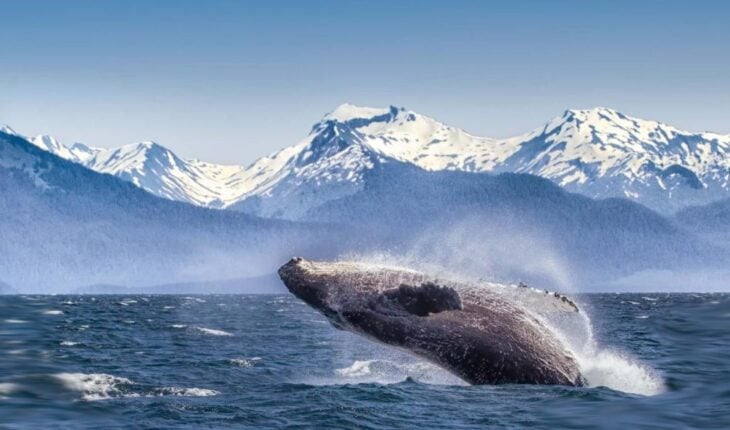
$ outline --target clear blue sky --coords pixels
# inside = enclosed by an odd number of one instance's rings
[[[321,116],[343,102],[374,106],[401,105],[480,135],[502,137],[529,131],[568,108],[606,106],[641,117],[661,120],[685,129],[730,132],[730,2],[674,1],[346,1],[49,1],[19,0],[0,3],[0,120],[27,134],[50,133],[67,142],[80,141],[107,148],[140,140],[155,140],[186,157],[242,164],[302,139]]]

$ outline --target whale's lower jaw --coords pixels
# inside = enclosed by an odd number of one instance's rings
[[[585,382],[573,357],[550,332],[514,302],[494,292],[464,289],[462,284],[440,280],[436,281],[419,272],[346,263],[315,262],[297,258],[280,267],[279,273],[287,288],[298,297],[325,315],[336,328],[350,331],[385,344],[409,351],[443,367],[470,384],[533,384],[582,386]]]

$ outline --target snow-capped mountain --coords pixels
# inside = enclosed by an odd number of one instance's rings
[[[567,189],[593,197],[627,197],[664,213],[669,213],[689,205],[711,202],[730,195],[730,136],[711,133],[690,133],[658,122],[632,118],[610,109],[597,108],[589,110],[570,110],[544,127],[522,137],[506,140],[507,145],[514,148],[509,157],[501,161],[495,171],[511,171],[529,173],[550,179]]]
[[[473,275],[552,282],[561,285],[573,273],[579,281],[597,282],[636,271],[708,265],[727,267],[727,250],[696,239],[667,218],[624,199],[594,200],[568,192],[546,179],[524,174],[487,175],[446,169],[427,171],[408,161],[400,161],[367,143],[355,126],[375,131],[385,117],[398,117],[406,111],[391,109],[367,119],[328,118],[317,125],[308,139],[245,170],[242,184],[254,184],[259,212],[304,219],[305,223],[262,219],[236,211],[212,210],[159,198],[116,176],[101,174],[53,154],[16,135],[0,133],[0,269],[2,280],[21,290],[63,291],[84,284],[144,285],[236,278],[271,272],[294,253],[327,259],[342,255],[380,255],[385,251],[399,253],[422,264],[453,268],[472,267]],[[181,171],[186,163],[151,143],[131,146],[136,149],[97,158],[97,162],[142,159],[148,173]]]
[[[221,165],[194,160],[183,160],[170,150],[154,142],[149,141],[125,145],[119,148],[109,149],[91,147],[77,142],[67,147],[51,136],[45,135],[29,137],[19,134],[7,125],[1,131],[23,138],[42,149],[67,160],[79,163],[97,172],[114,175],[160,197],[206,207],[219,208],[240,198],[244,192],[249,181],[238,178],[245,167]]]
[[[82,163],[91,156],[101,150],[90,147],[78,142],[74,143],[70,146],[67,146],[58,141],[55,137],[48,135],[38,135],[34,137],[25,136],[17,132],[8,125],[0,125],[0,132],[19,137],[27,141],[44,150],[67,160]]]
[[[119,148],[98,150],[81,163],[93,170],[117,176],[161,197],[185,202],[201,206],[220,208],[227,202],[238,197],[235,187],[230,185],[231,178],[243,168],[236,166],[225,166],[195,161],[183,160],[168,149],[154,142],[142,142],[123,146]]]
[[[296,217],[321,202],[362,189],[361,174],[377,163],[393,160],[414,164],[426,170],[449,170],[498,173],[503,172],[529,173],[549,179],[569,190],[596,198],[615,197],[629,198],[664,213],[670,213],[689,205],[714,201],[730,195],[730,135],[685,132],[657,122],[632,118],[610,109],[570,110],[531,133],[509,139],[493,139],[474,136],[425,116],[401,108],[377,109],[341,105],[315,126],[307,139],[287,150],[289,160],[233,207],[268,216]]]
[[[33,139],[35,144],[65,158],[79,162],[97,171],[117,175],[159,196],[205,206],[237,209],[259,215],[297,219],[317,205],[358,191],[364,186],[363,173],[388,160],[410,163],[429,171],[444,170],[499,173],[504,172],[528,173],[549,179],[569,190],[593,197],[622,197],[631,199],[663,213],[671,213],[686,206],[709,203],[730,196],[730,135],[686,132],[664,124],[630,117],[610,109],[569,110],[530,133],[505,140],[479,137],[403,108],[374,109],[343,104],[320,120],[305,139],[270,156],[259,159],[248,167],[220,165],[193,160],[183,160],[164,147],[148,142],[107,150],[73,146],[67,149],[48,136]]]

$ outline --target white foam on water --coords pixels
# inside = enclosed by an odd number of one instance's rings
[[[579,356],[578,360],[581,367],[581,371],[589,386],[596,387],[605,387],[624,392],[648,396],[660,394],[666,390],[663,379],[651,368],[637,359],[619,351],[614,351],[607,349],[593,351],[589,354]]]
[[[59,310],[46,310],[42,312],[45,315],[63,315],[64,313],[63,311]]]
[[[332,376],[319,377],[308,380],[307,383],[313,385],[375,384],[396,384],[411,379],[421,383],[437,385],[469,385],[449,372],[431,363],[420,361],[401,363],[388,360],[375,359],[357,360],[347,367],[335,369]]]
[[[51,376],[67,389],[81,394],[81,399],[87,401],[95,401],[119,398],[153,397],[166,396],[204,397],[218,395],[219,391],[210,389],[193,387],[189,388],[173,386],[149,389],[143,389],[130,379],[102,373],[95,374],[75,373],[59,373]]]
[[[146,397],[163,396],[173,396],[196,397],[205,397],[214,396],[220,394],[220,392],[216,390],[201,388],[191,387],[193,388],[171,387],[165,387],[156,389],[152,395],[146,395]]]
[[[62,346],[66,346],[70,347],[75,346],[80,344],[78,342],[68,341],[63,341],[59,343]]]
[[[22,387],[18,384],[14,383],[9,383],[5,382],[7,383],[0,383],[0,395],[7,395],[12,394],[16,392],[21,391]]]
[[[5,319],[4,322],[11,324],[22,324],[27,323],[27,321],[18,319]]]
[[[170,327],[180,329],[185,328],[188,326],[185,324],[172,324]]]
[[[653,369],[628,353],[599,345],[593,335],[594,331],[591,320],[585,312],[581,311],[578,320],[569,325],[556,326],[549,322],[545,323],[556,335],[563,344],[573,353],[579,366],[581,373],[586,380],[589,387],[605,387],[618,391],[634,394],[649,396],[660,394],[666,390],[663,378]]]
[[[231,364],[238,367],[247,368],[255,366],[256,362],[262,360],[262,358],[260,357],[254,357],[250,358],[238,358],[230,359],[229,362]]]
[[[233,334],[222,330],[208,328],[202,327],[194,327],[194,329],[205,334],[216,336],[233,336]]]
[[[57,380],[66,388],[75,392],[82,393],[82,400],[92,401],[108,399],[116,397],[133,395],[135,393],[124,393],[125,386],[130,386],[134,383],[130,379],[107,374],[62,373],[59,373],[52,376]]]

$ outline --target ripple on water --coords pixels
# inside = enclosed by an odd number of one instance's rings
[[[201,333],[214,336],[233,336],[233,334],[229,332],[223,330],[207,328],[205,327],[194,327],[194,331],[195,330]]]

